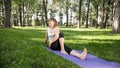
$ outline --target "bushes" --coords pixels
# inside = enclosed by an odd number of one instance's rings
[[[34,19],[32,22],[34,27],[35,26],[40,26],[40,22],[38,18]]]

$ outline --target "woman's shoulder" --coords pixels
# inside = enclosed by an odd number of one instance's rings
[[[57,27],[56,25],[55,29],[59,29],[58,25]]]
[[[53,29],[58,30],[59,30],[59,27],[57,26]]]

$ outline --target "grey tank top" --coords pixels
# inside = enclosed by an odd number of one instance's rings
[[[51,43],[53,38],[54,38],[56,34],[55,31],[55,27],[54,29],[48,28],[47,31],[48,35],[49,43]]]

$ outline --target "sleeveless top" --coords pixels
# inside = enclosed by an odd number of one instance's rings
[[[48,28],[47,31],[48,35],[49,43],[51,43],[53,38],[55,37],[56,33],[55,32],[55,28],[51,29],[52,28]]]

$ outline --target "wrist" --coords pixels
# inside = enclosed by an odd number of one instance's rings
[[[51,45],[51,42],[48,44]]]

